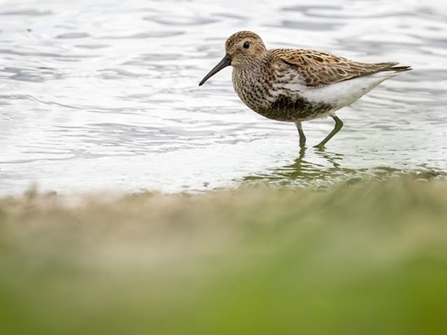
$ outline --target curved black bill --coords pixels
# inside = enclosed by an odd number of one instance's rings
[[[226,67],[230,65],[231,65],[231,56],[230,58],[229,54],[226,54],[222,60],[205,76],[199,84],[199,86],[203,85],[208,79],[221,70]]]

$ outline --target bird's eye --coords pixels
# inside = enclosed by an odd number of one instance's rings
[[[243,44],[243,48],[248,49],[250,45],[250,44],[248,41]]]

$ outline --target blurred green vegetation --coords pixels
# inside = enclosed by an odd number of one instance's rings
[[[397,178],[384,181],[360,181],[353,185],[339,184],[328,189],[252,187],[222,190],[202,195],[180,195],[138,194],[120,197],[103,195],[69,198],[51,194],[41,194],[32,190],[22,197],[0,199],[0,326],[3,334],[258,334],[447,334],[447,183],[443,181],[423,181],[412,178]]]

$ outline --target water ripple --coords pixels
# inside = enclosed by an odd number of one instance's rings
[[[336,4],[330,1],[302,1],[296,6],[285,0],[229,4],[222,0],[210,2],[196,0],[180,2],[144,0],[95,2],[84,0],[69,2],[27,0],[19,2],[10,0],[0,4],[1,26],[0,103],[0,178],[3,195],[21,191],[31,182],[36,180],[45,188],[67,191],[107,187],[128,190],[154,189],[167,192],[194,191],[253,181],[299,186],[326,186],[338,181],[354,180],[368,175],[374,178],[411,171],[447,171],[447,112],[447,64],[447,12],[442,1],[426,3],[398,1],[343,1]],[[294,125],[264,119],[244,106],[232,90],[230,69],[225,69],[199,89],[198,82],[224,56],[224,41],[232,33],[243,28],[259,32],[268,47],[287,47],[320,49],[363,61],[396,61],[413,66],[414,70],[383,84],[353,105],[338,112],[345,123],[343,130],[330,142],[330,151],[323,153],[309,149],[303,157],[299,153]],[[304,127],[309,144],[318,142],[333,128],[332,119],[305,122]]]

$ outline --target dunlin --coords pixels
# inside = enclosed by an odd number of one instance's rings
[[[343,123],[334,112],[351,104],[385,80],[406,71],[411,70],[410,66],[397,66],[396,62],[366,63],[356,62],[345,58],[318,51],[299,49],[275,49],[267,50],[261,38],[255,33],[248,31],[240,31],[229,37],[225,45],[226,54],[222,60],[204,77],[199,86],[203,84],[211,77],[224,68],[231,65],[233,69],[232,78],[234,88],[239,97],[249,108],[265,117],[275,120],[282,121],[294,122],[298,130],[301,149],[305,147],[306,138],[302,128],[302,122],[318,118],[329,116],[335,120],[335,127],[316,147],[321,148],[342,128]]]

